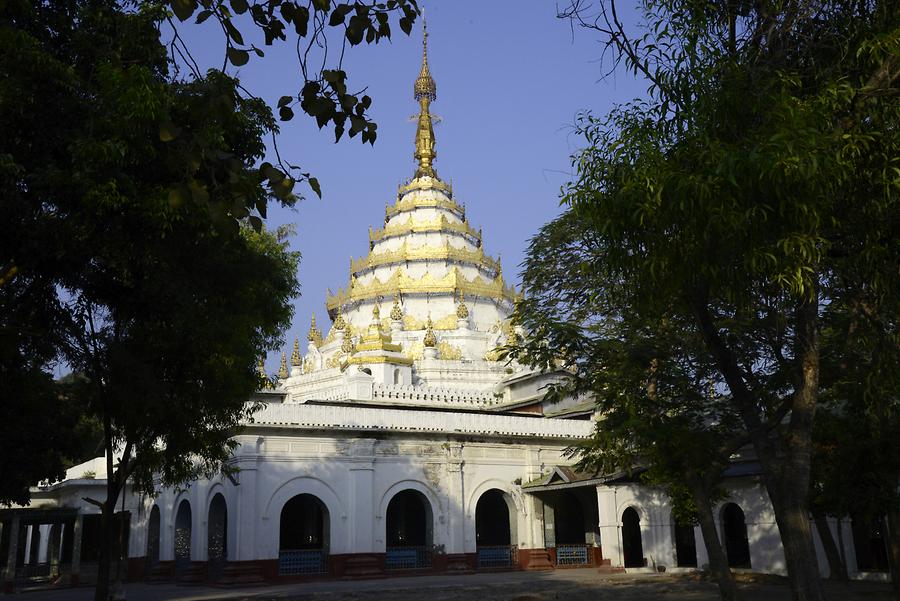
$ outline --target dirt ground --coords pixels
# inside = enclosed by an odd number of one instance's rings
[[[719,599],[715,584],[694,574],[599,574],[595,569],[574,569],[549,572],[514,572],[450,576],[444,575],[361,581],[327,581],[283,584],[239,590],[179,586],[171,584],[152,585],[142,584],[127,584],[126,597],[128,601],[461,601],[587,601],[610,600],[715,601]],[[871,601],[891,599],[891,585],[885,582],[854,582],[847,585],[827,582],[825,586],[828,601]],[[745,601],[790,601],[790,592],[785,579],[748,574],[743,578],[740,587]],[[31,592],[3,598],[18,601],[89,601],[92,597],[92,588]]]

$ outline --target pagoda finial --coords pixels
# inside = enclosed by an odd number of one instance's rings
[[[343,339],[341,349],[343,353],[348,354],[352,354],[353,350],[352,331],[349,323],[345,323]]]
[[[333,327],[337,330],[343,330],[345,326],[345,322],[342,311],[342,307],[339,306],[337,316],[333,323]]]
[[[469,315],[468,309],[464,301],[464,294],[462,289],[460,287],[459,292],[459,300],[457,310],[457,317],[460,319],[467,319]]]
[[[299,367],[302,363],[300,353],[299,343],[299,339],[295,337],[293,349],[291,356],[291,365],[294,367]]]
[[[403,319],[403,313],[400,304],[399,294],[395,292],[392,309],[390,313],[390,316],[393,321],[399,321]]]
[[[286,355],[283,350],[281,354],[281,359],[280,366],[278,374],[279,379],[284,380],[288,378],[289,374],[287,366],[287,360]]]
[[[321,341],[322,337],[321,333],[317,327],[315,314],[313,313],[311,317],[311,321],[310,328],[308,332],[307,337],[308,341],[313,343],[318,346]],[[298,354],[299,356],[299,349]]]
[[[418,164],[415,176],[417,178],[426,176],[438,178],[432,164],[436,157],[435,142],[432,117],[430,113],[430,103],[436,100],[436,85],[430,73],[427,57],[427,40],[428,36],[424,13],[422,14],[423,28],[423,49],[422,64],[419,75],[414,84],[414,97],[420,104],[414,156]]]
[[[437,342],[436,337],[433,330],[433,323],[429,312],[426,327],[426,332],[423,341],[424,346],[430,348],[436,347]]]

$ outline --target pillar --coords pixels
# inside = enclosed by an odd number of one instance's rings
[[[71,566],[71,584],[76,585],[79,579],[82,541],[83,521],[83,514],[78,512],[75,523],[73,533],[72,559]]]
[[[598,521],[603,557],[610,560],[613,566],[623,566],[623,560],[621,546],[620,517],[617,512],[617,497],[615,488],[604,486],[597,486]]]
[[[15,580],[16,564],[18,553],[20,523],[18,514],[13,513],[13,516],[7,524],[9,528],[9,545],[7,555],[7,561],[3,576],[3,591],[11,594]]]
[[[449,483],[449,500],[448,509],[449,531],[448,545],[446,550],[447,554],[465,553],[465,534],[466,528],[464,470],[464,462],[462,458],[463,444],[453,444],[448,447],[449,456],[447,464]]]
[[[375,441],[369,438],[352,442],[351,452],[352,458],[349,465],[350,477],[350,497],[349,526],[350,538],[347,553],[361,553],[384,552],[386,544],[383,534],[376,542],[376,529],[382,532],[385,527],[386,515],[380,515],[375,520],[375,514],[381,509],[375,506],[374,491],[374,449]]]
[[[235,540],[235,559],[239,561],[248,561],[258,559],[256,545],[256,532],[262,525],[256,506],[258,470],[255,462],[240,465],[240,484],[237,497],[237,524]]]

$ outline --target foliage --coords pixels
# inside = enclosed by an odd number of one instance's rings
[[[900,13],[891,3],[796,2],[755,4],[660,1],[645,1],[646,34],[636,38],[625,31],[612,0],[602,3],[593,15],[585,3],[574,1],[564,15],[604,37],[614,60],[649,80],[649,98],[620,105],[603,118],[585,112],[577,123],[586,147],[573,158],[575,177],[562,191],[569,219],[583,224],[585,238],[594,248],[585,262],[561,262],[553,274],[535,277],[530,268],[559,250],[552,244],[529,252],[525,279],[529,292],[548,298],[522,309],[537,327],[532,334],[572,364],[596,349],[567,337],[606,319],[622,321],[616,327],[659,329],[664,316],[682,334],[670,341],[699,365],[713,365],[713,399],[727,398],[762,463],[765,484],[773,502],[796,598],[822,598],[807,519],[813,417],[818,401],[822,344],[823,312],[830,306],[864,317],[859,298],[885,310],[898,293],[898,193],[900,189],[900,107],[895,86],[900,72]],[[896,340],[896,318],[878,322],[884,337]],[[630,398],[610,400],[626,410]],[[605,303],[612,288],[626,290]],[[662,444],[668,435],[662,430],[653,435]],[[539,326],[550,322],[555,333]]]
[[[213,18],[221,28],[224,40],[222,72],[230,64],[240,68],[254,57],[264,58],[264,50],[245,40],[261,32],[266,46],[279,42],[290,42],[296,49],[297,64],[304,81],[300,90],[280,96],[275,107],[282,122],[293,119],[296,107],[315,120],[320,129],[331,125],[337,143],[346,131],[351,139],[359,133],[361,142],[373,144],[377,137],[377,124],[368,116],[373,99],[365,93],[365,88],[355,91],[348,87],[348,75],[342,64],[348,46],[377,43],[392,38],[391,20],[396,16],[399,27],[406,35],[410,33],[418,13],[417,0],[387,0],[383,2],[315,0],[299,1],[287,0],[196,0],[166,0],[164,4],[172,10],[168,22],[175,33],[170,45],[172,55],[181,59],[176,64],[190,69],[195,77],[200,76],[199,70],[173,16],[181,23],[188,23],[192,18],[197,25]],[[269,168],[276,180],[290,172],[307,181],[314,192],[321,197],[321,190],[317,179],[288,162],[278,156],[279,169]],[[330,53],[338,59],[329,58],[329,47],[340,42],[340,51]]]

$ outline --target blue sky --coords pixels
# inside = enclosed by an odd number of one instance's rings
[[[485,251],[502,259],[505,277],[516,282],[529,238],[560,211],[559,190],[570,174],[570,156],[583,142],[572,132],[576,114],[586,109],[604,115],[614,104],[644,95],[646,86],[621,71],[603,80],[602,48],[597,34],[571,28],[569,22],[557,19],[555,2],[521,1],[432,0],[426,4],[429,34],[429,63],[438,88],[438,99],[432,108],[443,120],[436,128],[438,175],[453,182],[456,198],[466,204],[469,221],[475,227],[483,227]],[[412,175],[414,123],[409,120],[418,108],[411,95],[421,56],[421,29],[418,23],[409,38],[395,26],[391,42],[351,48],[343,61],[351,89],[368,86],[367,92],[374,100],[371,114],[378,124],[378,138],[374,147],[346,138],[336,145],[329,131],[319,131],[312,120],[301,113],[284,125],[278,142],[282,157],[318,177],[324,194],[321,200],[310,194],[292,210],[271,210],[267,226],[296,223],[292,246],[302,253],[299,275],[303,293],[295,302],[295,319],[285,338],[287,348],[298,335],[304,350],[310,316],[313,311],[323,332],[331,325],[324,308],[326,289],[347,286],[349,257],[364,256],[368,247],[367,228],[383,225],[385,204],[395,201],[397,185]],[[296,94],[300,81],[292,46],[283,43],[265,48],[266,58],[254,58],[237,72],[245,86],[274,105],[280,95]],[[221,65],[223,39],[211,19],[201,26],[183,25],[182,30],[201,66]],[[277,369],[278,357],[274,354],[267,359],[268,370]]]

